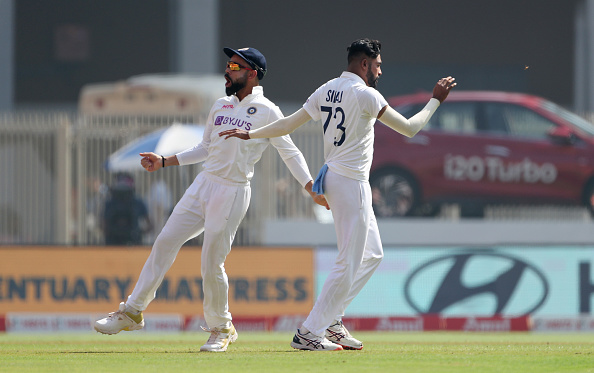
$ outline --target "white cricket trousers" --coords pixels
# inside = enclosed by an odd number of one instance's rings
[[[321,292],[303,326],[315,335],[322,336],[334,320],[340,320],[348,306],[365,285],[379,265],[383,257],[383,250],[377,222],[372,207],[372,198],[370,185],[368,181],[361,181],[339,175],[328,169],[324,181],[324,193],[332,212],[337,236],[338,255],[334,265],[322,288]]]
[[[228,279],[224,266],[224,262],[231,249],[231,245],[239,225],[244,217],[250,202],[251,192],[249,184],[245,185],[232,184],[218,177],[203,171],[196,178],[177,204],[155,242],[132,293],[128,298],[127,304],[135,309],[143,311],[156,296],[156,292],[167,272],[173,263],[182,245],[187,241],[204,232],[204,236],[201,255],[201,273],[203,284],[204,302],[204,317],[209,329],[224,324],[232,319],[228,304]]]

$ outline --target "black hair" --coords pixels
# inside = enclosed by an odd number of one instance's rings
[[[380,41],[367,38],[364,38],[353,41],[349,47],[347,47],[348,55],[348,61],[349,65],[355,58],[361,54],[365,54],[368,57],[373,58],[377,58],[381,51],[381,43]]]

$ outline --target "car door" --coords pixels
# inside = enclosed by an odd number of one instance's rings
[[[482,104],[488,132],[501,135],[494,136],[484,149],[486,169],[485,183],[489,185],[490,194],[497,199],[521,203],[538,201],[545,202],[553,202],[561,200],[578,199],[583,184],[577,182],[576,176],[581,172],[579,163],[580,145],[555,144],[548,135],[558,124],[529,108],[518,104],[487,102]]]
[[[467,181],[465,177],[457,178],[451,176],[451,172],[443,167],[452,157],[469,158],[478,152],[481,148],[476,139],[477,125],[476,115],[477,109],[477,102],[460,102],[452,101],[437,110],[424,128],[412,138],[405,137],[382,125],[376,127],[375,149],[371,177],[372,184],[385,173],[393,173],[397,169],[404,170],[414,176],[414,185],[423,202],[433,204],[455,200],[462,196],[475,189]],[[397,111],[407,118],[411,118],[421,110],[426,103],[417,103],[404,106],[396,107]],[[393,184],[388,184],[388,188],[394,188]],[[387,195],[382,199],[389,199]],[[375,212],[381,217],[381,213]]]
[[[439,107],[431,120],[428,132],[423,131],[416,136],[425,135],[429,137],[427,156],[418,163],[418,168],[430,169],[431,180],[423,185],[425,197],[429,200],[442,202],[446,201],[473,200],[485,194],[483,190],[486,186],[484,176],[486,167],[484,163],[484,152],[489,144],[489,137],[485,135],[481,129],[482,124],[478,101],[453,101]]]

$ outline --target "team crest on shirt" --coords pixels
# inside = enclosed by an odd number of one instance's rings
[[[257,111],[256,107],[250,107],[247,109],[247,113],[251,115],[255,114]]]

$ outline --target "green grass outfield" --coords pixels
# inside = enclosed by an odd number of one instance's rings
[[[90,333],[87,334],[0,334],[0,372],[218,372],[222,373],[273,372],[455,372],[536,372],[594,372],[594,334],[474,333],[453,333],[447,332],[429,333],[357,332],[355,336],[364,341],[365,347],[362,351],[345,351],[320,353],[294,350],[290,347],[291,333],[268,333],[240,332],[239,338],[226,353],[205,353],[198,350],[208,337],[207,333],[162,334],[137,332],[125,332],[112,336]]]

